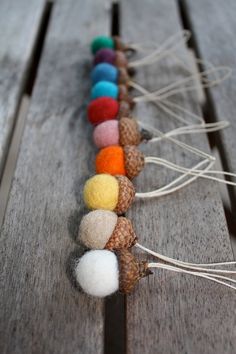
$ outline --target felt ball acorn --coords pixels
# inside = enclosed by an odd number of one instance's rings
[[[127,146],[128,145],[139,145],[143,138],[138,128],[138,125],[135,119],[132,119],[127,117],[123,117],[119,120],[112,120],[104,122],[96,126],[93,133],[93,140],[95,144],[98,148],[102,148],[113,145]]]
[[[77,281],[83,290],[85,292],[90,295],[98,297],[104,297],[110,295],[118,290],[122,293],[127,294],[133,291],[134,287],[140,279],[151,274],[151,272],[146,261],[139,261],[125,248],[114,253],[107,250],[92,250],[85,253],[80,259],[75,268],[75,276]]]
[[[128,85],[130,78],[127,69],[122,67],[118,68],[108,63],[100,63],[93,68],[91,73],[91,77],[93,85],[100,81],[108,81],[113,83],[124,84]]]
[[[116,119],[119,112],[119,105],[118,101],[110,97],[100,97],[90,102],[87,109],[88,119],[89,120],[91,124],[96,125],[107,120]]]
[[[119,215],[125,213],[133,202],[135,194],[135,190],[133,184],[127,177],[118,175],[112,176],[109,174],[98,174],[88,179],[85,184],[83,193],[84,201],[86,205],[89,209],[101,209],[110,210],[115,212]]]
[[[96,157],[95,166],[96,164],[96,173],[100,174],[101,173],[108,173],[112,175],[126,175],[129,179],[133,179],[134,177],[138,175],[143,168],[145,163],[145,159],[143,154],[134,146],[126,146],[122,147],[117,145],[113,146],[109,146],[104,148],[100,150]]]
[[[111,37],[107,36],[98,36],[94,38],[91,43],[91,50],[94,55],[100,50],[103,49],[107,48],[108,49],[115,49],[120,51],[124,51],[129,50],[129,47],[124,44],[118,36]]]
[[[125,52],[123,52],[119,50],[115,50],[108,48],[103,48],[99,50],[98,50],[95,55],[94,58],[94,65],[96,65],[102,63],[108,63],[114,66],[119,67],[123,67],[127,68],[128,64],[128,61],[124,53]]]
[[[134,106],[134,102],[132,98],[132,97],[129,96],[128,88],[124,85],[117,85],[111,82],[107,81],[99,81],[99,82],[95,84],[92,88],[91,93],[91,98],[92,100],[96,99],[100,97],[110,97],[119,101],[124,100],[128,102],[129,102],[132,107]]]
[[[136,242],[137,238],[132,225],[131,221],[125,217],[121,216],[117,216],[117,214],[111,211],[107,210],[94,210],[85,215],[82,219],[80,225],[79,229],[78,240],[82,242],[86,246],[91,249],[100,249],[117,250],[125,248],[129,248],[133,246]]]

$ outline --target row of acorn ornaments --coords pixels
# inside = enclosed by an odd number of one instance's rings
[[[130,293],[139,279],[151,273],[146,261],[139,261],[130,253],[129,248],[133,246],[137,240],[131,221],[123,216],[117,216],[124,214],[130,206],[134,199],[135,193],[134,187],[130,180],[137,175],[144,165],[144,156],[134,147],[141,142],[142,137],[135,120],[131,119],[132,100],[129,96],[127,84],[129,76],[126,69],[128,61],[125,52],[128,48],[122,44],[119,38],[101,36],[96,38],[92,41],[91,48],[94,58],[94,66],[91,76],[93,85],[91,95],[91,101],[88,107],[88,120],[94,127],[93,139],[96,146],[101,149],[96,158],[96,174],[85,183],[84,192],[84,199],[86,206],[90,209],[96,209],[83,217],[80,225],[78,239],[91,250],[85,253],[80,259],[75,270],[76,278],[79,284],[87,294],[100,297],[107,296],[118,290],[124,293]]]

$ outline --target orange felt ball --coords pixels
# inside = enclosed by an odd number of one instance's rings
[[[124,151],[122,147],[118,146],[109,146],[100,150],[96,157],[96,173],[100,174],[101,173],[107,173],[113,175],[126,175],[125,166]]]

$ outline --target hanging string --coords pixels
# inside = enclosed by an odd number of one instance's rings
[[[145,158],[145,163],[151,163],[167,167],[168,168],[178,172],[185,172],[191,175],[196,175],[198,176],[200,172],[204,171],[202,170],[194,169],[194,170],[180,166],[164,159],[156,157],[151,157],[151,156]],[[236,182],[233,182],[226,180],[218,178],[219,177],[209,176],[208,174],[215,174],[233,177],[236,178],[236,174],[228,172],[215,170],[216,171],[210,170],[207,175],[206,173],[205,173],[200,176],[203,178],[210,179],[218,182],[230,185],[236,186]]]
[[[145,56],[144,58],[136,60],[132,62],[130,62],[128,66],[131,68],[135,68],[146,65],[149,65],[159,61],[168,55],[172,54],[173,51],[181,45],[186,44],[190,38],[192,36],[191,35],[190,31],[186,30],[181,30],[168,38],[166,41],[155,50],[151,53]],[[134,45],[136,44],[132,45],[132,49],[139,50],[141,50],[142,45]]]
[[[145,102],[165,99],[178,93],[186,92],[196,90],[196,83],[186,87],[186,86],[180,87],[183,85],[187,84],[193,80],[198,79],[201,83],[201,88],[208,88],[213,87],[221,83],[228,78],[232,74],[232,70],[226,66],[219,66],[206,70],[202,72],[193,74],[188,77],[172,83],[161,89],[151,92],[145,94],[134,98],[134,102]],[[212,80],[208,79],[208,76],[213,73],[218,73],[223,71],[223,76]],[[129,81],[129,85],[135,89],[140,90],[144,89],[141,85],[136,83],[132,81]]]
[[[205,123],[201,125],[197,124],[190,125],[173,129],[165,133],[161,136],[151,138],[148,142],[149,143],[160,141],[167,138],[167,137],[197,133],[206,133],[218,131],[230,126],[229,122],[225,121],[219,121],[221,122],[209,123]],[[138,120],[138,124],[143,128],[148,130],[155,134],[159,135],[159,133],[157,129],[145,124],[141,121]]]
[[[136,198],[147,198],[158,197],[166,195],[168,195],[181,189],[194,181],[209,170],[213,165],[215,161],[210,161],[207,159],[200,162],[189,170],[188,172],[184,173],[180,176],[168,184],[156,190],[154,190],[150,192],[140,192],[135,194]],[[181,184],[177,185],[176,187],[170,188],[171,187],[176,184],[183,179],[184,179],[189,176],[191,172],[200,167],[207,162],[208,166],[203,170],[194,176],[190,178]]]
[[[140,126],[144,128],[144,129],[151,130],[151,129],[155,132],[154,133],[158,135],[162,138],[164,138],[172,142],[176,145],[180,147],[197,155],[197,156],[206,157],[208,160],[215,161],[215,158],[209,154],[204,152],[203,151],[199,149],[189,145],[171,137],[172,136],[167,135],[156,128],[151,128],[150,127],[150,126],[142,122],[139,122]]]
[[[236,286],[229,284],[225,281],[231,282],[234,283],[236,282],[235,280],[224,276],[216,275],[212,276],[214,275],[207,273],[203,273],[192,271],[190,271],[182,269],[164,264],[160,263],[149,263],[148,266],[148,268],[158,268],[172,271],[186,274],[193,275],[210,280],[211,280],[217,283],[233,289],[236,290]],[[219,279],[223,279],[227,281],[217,280]]]
[[[232,270],[214,269],[209,269],[207,268],[212,267],[224,265],[228,266],[231,265],[236,265],[236,261],[223,262],[217,263],[199,264],[180,261],[163,255],[159,253],[153,251],[145,247],[138,243],[136,243],[135,246],[140,249],[150,254],[159,259],[169,263],[172,264],[176,265],[183,268],[189,269],[193,269],[201,271],[205,271],[214,273],[235,274],[236,274],[236,270]]]

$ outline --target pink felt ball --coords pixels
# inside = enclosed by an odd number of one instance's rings
[[[99,148],[108,147],[106,146],[114,145],[118,145],[119,143],[119,128],[118,124],[119,124],[117,120],[108,120],[96,126],[93,133],[93,138],[95,145]]]

